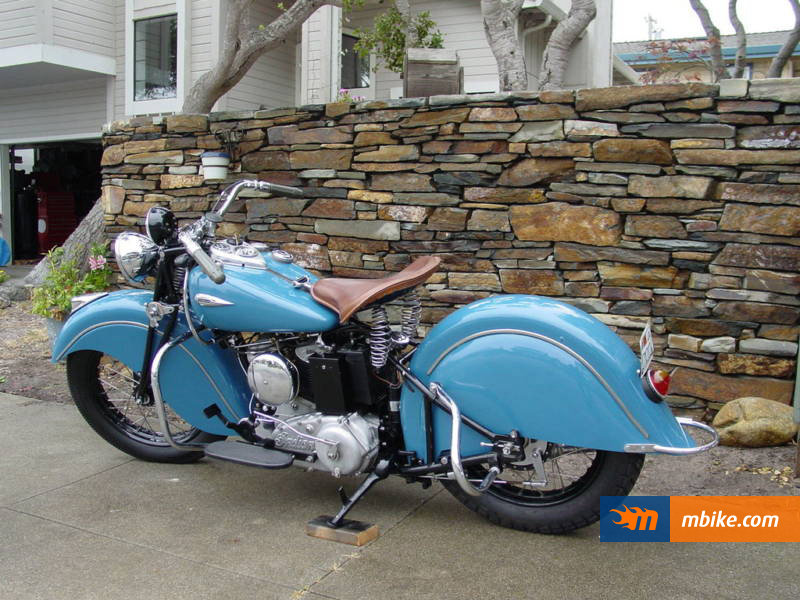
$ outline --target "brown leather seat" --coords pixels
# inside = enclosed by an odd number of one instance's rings
[[[357,311],[375,301],[399,291],[415,287],[425,281],[437,270],[441,260],[432,256],[426,256],[417,259],[402,271],[381,279],[359,279],[329,278],[321,279],[314,283],[311,290],[312,297],[318,302],[338,313],[341,323],[345,322]]]

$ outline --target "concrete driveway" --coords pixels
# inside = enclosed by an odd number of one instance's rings
[[[379,524],[382,537],[361,549],[305,536],[303,528],[309,519],[337,509],[336,480],[321,473],[304,473],[298,469],[268,472],[206,460],[194,465],[162,465],[136,461],[105,443],[82,421],[74,407],[0,394],[0,599],[131,599],[178,598],[338,599],[607,598],[616,600],[649,598],[724,599],[796,597],[800,551],[799,544],[680,544],[674,543],[600,544],[598,524],[563,537],[526,534],[496,527],[468,511],[437,485],[427,490],[391,479],[378,485],[354,511],[353,517]],[[646,477],[634,493],[663,494],[669,485]],[[665,473],[678,468],[678,462],[668,464]]]

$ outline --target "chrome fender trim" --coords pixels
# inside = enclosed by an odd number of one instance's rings
[[[548,343],[562,350],[580,362],[597,380],[606,390],[628,419],[640,432],[646,438],[650,437],[646,429],[638,422],[619,396],[597,370],[582,356],[561,342],[546,336],[532,332],[514,329],[498,329],[494,330],[488,330],[470,335],[458,341],[447,348],[440,354],[427,371],[427,375],[431,375],[435,369],[447,355],[460,346],[472,340],[489,335],[507,334],[528,336]]]
[[[688,418],[682,417],[676,417],[677,422],[684,428],[695,428],[700,429],[712,435],[713,439],[709,442],[703,445],[689,448],[682,448],[668,447],[655,444],[626,444],[624,448],[625,452],[632,453],[660,453],[672,455],[691,455],[706,451],[718,445],[719,440],[719,436],[716,430],[712,427],[704,423],[698,422]]]

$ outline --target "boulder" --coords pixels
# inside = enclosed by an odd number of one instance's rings
[[[797,432],[797,427],[793,421],[793,411],[791,407],[772,400],[758,397],[743,397],[729,402],[719,411],[713,421],[713,426],[719,431],[721,444],[732,446],[759,447],[781,445],[791,441]]]

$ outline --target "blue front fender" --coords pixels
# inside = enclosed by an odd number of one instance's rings
[[[184,420],[203,431],[226,436],[231,432],[216,418],[209,419],[203,413],[203,409],[212,404],[217,404],[228,419],[236,421],[249,415],[250,392],[243,371],[233,351],[220,349],[216,344],[205,345],[190,338],[169,351],[163,359],[160,378],[160,388],[165,402]],[[152,299],[152,292],[145,290],[121,290],[109,294],[82,307],[70,315],[54,344],[52,361],[56,362],[79,350],[93,350],[107,354],[122,362],[134,372],[141,371],[148,324],[145,307]],[[181,312],[172,337],[181,336],[188,328]]]
[[[571,306],[549,298],[511,295],[484,299],[457,310],[433,328],[413,356],[409,368],[426,385],[437,381],[458,404],[462,413],[500,435],[516,430],[526,437],[575,446],[622,452],[626,444],[654,444],[676,448],[694,447],[694,442],[683,432],[665,403],[655,404],[644,394],[638,374],[639,361],[625,343],[600,321]],[[406,448],[426,457],[424,402],[421,393],[407,384],[402,392],[401,415]],[[433,421],[436,456],[450,447],[450,416],[435,408]],[[482,436],[463,426],[461,452],[464,456],[483,453]]]

